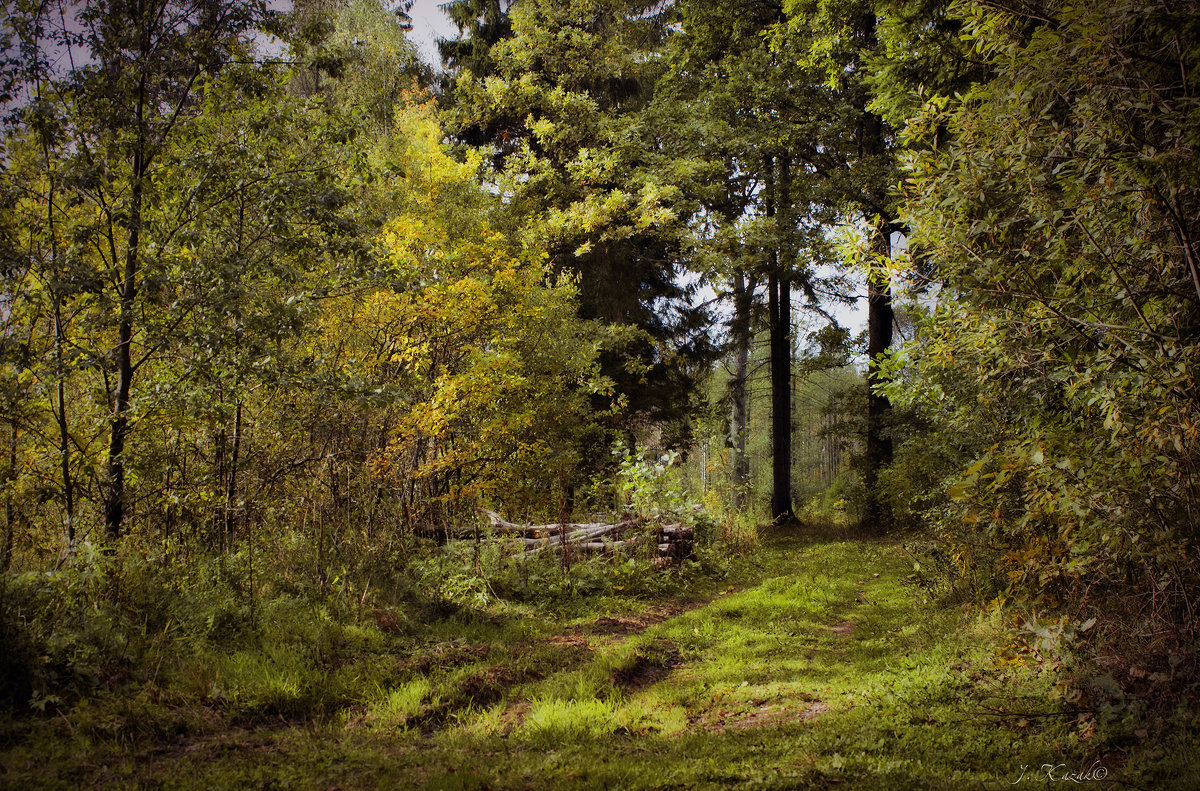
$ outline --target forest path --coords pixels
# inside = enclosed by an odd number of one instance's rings
[[[1101,770],[1110,781],[1130,766],[1131,756],[1096,739],[1096,722],[1065,709],[1056,677],[1035,667],[994,620],[967,617],[958,606],[938,602],[912,581],[913,559],[896,540],[807,535],[800,529],[772,534],[756,549],[752,565],[702,598],[651,604],[638,612],[591,614],[524,641],[443,652],[382,703],[324,723],[282,725],[231,733],[112,765],[96,784],[194,788],[683,789],[776,788],[950,789],[1010,787],[1046,763],[1061,773]]]

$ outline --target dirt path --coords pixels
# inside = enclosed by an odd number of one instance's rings
[[[224,734],[166,751],[117,756],[103,769],[77,772],[78,785],[201,788],[442,788],[446,789],[1009,788],[1033,768],[1048,762],[1065,772],[1103,769],[1106,784],[1118,779],[1128,787],[1196,788],[1194,769],[1165,753],[1139,749],[1128,727],[1080,715],[1062,702],[1061,678],[1038,670],[994,621],[971,619],[910,583],[911,560],[897,543],[785,535],[769,538],[756,556],[759,566],[707,598],[673,601],[630,613],[595,615],[525,642],[502,646],[464,643],[453,650],[414,659],[410,706],[389,719],[375,703],[324,721]],[[1164,735],[1163,743],[1184,749],[1197,734],[1186,730]]]

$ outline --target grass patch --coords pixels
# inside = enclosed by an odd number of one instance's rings
[[[391,731],[404,728],[421,713],[428,710],[428,706],[436,705],[438,698],[433,692],[433,684],[427,678],[419,677],[397,687],[387,690],[379,689],[376,698],[368,707],[367,721],[376,727]]]
[[[671,605],[608,596],[552,613],[530,605],[493,600],[481,616],[454,614],[430,624],[426,639],[369,626],[335,632],[318,617],[286,651],[233,652],[196,684],[222,684],[243,711],[313,711],[312,694],[345,698],[341,717],[311,719],[233,734],[185,721],[179,749],[160,751],[163,737],[81,742],[62,733],[27,740],[4,756],[6,785],[141,784],[186,788],[279,785],[294,788],[427,786],[434,788],[825,788],[1002,788],[1048,763],[1059,773],[1104,769],[1106,780],[1142,787],[1191,789],[1200,775],[1194,710],[1183,704],[1173,717],[1151,719],[1131,701],[1073,692],[1080,669],[1036,658],[1007,619],[941,602],[910,580],[911,560],[897,542],[795,532],[772,535],[760,544],[755,562],[722,579],[705,578]]]

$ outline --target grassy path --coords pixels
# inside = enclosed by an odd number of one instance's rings
[[[897,543],[781,534],[764,541],[757,566],[694,599],[623,613],[590,613],[547,630],[511,623],[445,643],[413,662],[407,682],[381,692],[377,700],[320,723],[261,725],[179,743],[97,751],[92,763],[57,773],[63,785],[205,788],[392,788],[418,786],[449,789],[1004,788],[1016,785],[1055,785],[1070,771],[1092,787],[1199,788],[1194,728],[1148,733],[1127,708],[1081,712],[1057,677],[1036,667],[994,622],[966,619],[960,610],[933,601],[907,581],[912,562]]]

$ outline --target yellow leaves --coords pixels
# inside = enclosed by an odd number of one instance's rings
[[[439,437],[443,435],[450,419],[454,416],[452,412],[454,405],[452,401],[447,403],[446,399],[436,399],[432,402],[419,403],[410,410],[405,421],[401,424],[414,434],[419,434],[428,437]]]
[[[669,223],[673,221],[675,217],[674,211],[669,207],[669,203],[679,192],[678,187],[653,184],[648,184],[643,186],[639,193],[638,200],[638,217],[635,225],[640,229],[644,229]]]
[[[394,268],[401,274],[419,273],[433,261],[441,257],[441,249],[445,239],[444,229],[425,219],[405,214],[396,217],[386,225],[377,242]]]
[[[354,365],[360,374],[393,378],[407,372],[406,402],[397,414],[385,457],[395,472],[378,471],[378,475],[409,476],[431,481],[468,470],[473,492],[505,491],[504,477],[522,469],[519,480],[534,480],[572,452],[570,441],[546,442],[548,435],[569,433],[587,413],[587,387],[594,378],[595,343],[585,335],[588,326],[576,319],[572,302],[577,287],[569,275],[548,283],[544,256],[515,258],[504,237],[481,224],[471,237],[450,236],[436,223],[405,216],[391,223],[379,242],[404,263],[404,291],[377,291],[352,310],[343,310],[327,329],[327,342],[355,346]]]
[[[403,336],[396,339],[394,348],[385,360],[391,366],[415,370],[428,361],[430,348],[428,344],[409,336]]]
[[[425,192],[426,202],[431,202],[436,198],[440,186],[466,183],[471,180],[478,168],[480,157],[477,153],[468,154],[464,162],[460,162],[450,156],[442,141],[442,128],[436,117],[437,109],[433,99],[423,103],[403,106],[396,112],[394,140],[399,141],[400,152],[410,178],[418,181],[418,194]]]
[[[677,192],[675,187],[649,184],[643,186],[635,193],[617,189],[593,192],[563,208],[549,211],[540,230],[548,239],[577,239],[582,236],[592,237],[580,243],[575,252],[576,256],[587,255],[597,241],[615,241],[645,230],[674,222],[677,216],[669,204]]]
[[[959,501],[967,499],[969,493],[974,490],[981,471],[986,463],[987,457],[976,461],[965,470],[962,475],[947,491],[948,498],[953,501]]]
[[[598,378],[596,329],[576,317],[577,280],[568,274],[551,280],[547,257],[536,243],[520,248],[486,223],[486,209],[492,198],[472,182],[479,160],[455,161],[445,153],[431,105],[413,104],[399,110],[396,133],[379,147],[397,176],[395,193],[388,196],[389,219],[375,240],[376,260],[385,264],[378,291],[323,300],[313,353],[329,362],[355,396],[387,410],[388,446],[370,460],[371,475],[380,480],[406,481],[425,488],[426,496],[456,497],[471,492],[492,492],[502,497],[555,476],[571,465],[591,411],[588,394],[611,391],[611,384]],[[668,189],[641,196],[616,192],[597,195],[584,209],[597,224],[638,210],[640,198],[650,210]]]
[[[535,119],[531,116],[526,119],[526,123],[534,137],[543,145],[551,144],[556,140],[559,135],[559,127],[551,120],[547,118]]]

